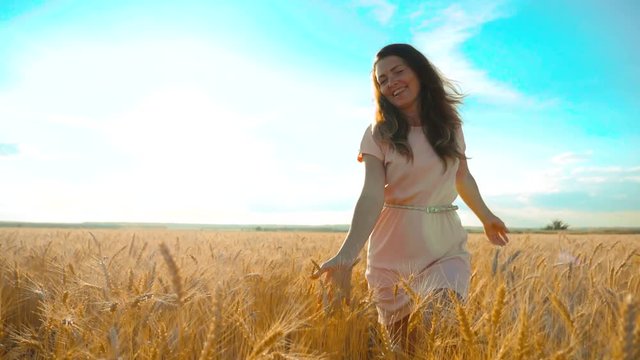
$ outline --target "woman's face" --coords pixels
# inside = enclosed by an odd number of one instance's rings
[[[402,111],[416,111],[418,107],[420,88],[420,83],[416,75],[403,59],[397,56],[388,56],[379,60],[375,66],[375,75],[382,95],[391,103]]]

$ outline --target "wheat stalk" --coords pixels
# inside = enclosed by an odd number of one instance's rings
[[[634,346],[634,331],[636,326],[637,306],[634,302],[630,294],[625,297],[623,305],[621,308],[620,318],[620,326],[618,338],[618,341],[614,355],[614,359],[625,360],[638,359],[635,356],[638,351]]]
[[[603,243],[601,241],[594,249],[589,259],[588,268],[591,269],[593,260],[597,252],[603,247]]]
[[[127,291],[131,293],[134,287],[134,274],[132,269],[130,267],[128,274]]]
[[[382,346],[382,354],[384,358],[388,358],[392,355],[393,343],[387,330],[387,329],[382,328],[382,325],[380,325],[379,330]]]
[[[136,235],[135,233],[134,233],[131,240],[128,251],[128,256],[131,257],[132,257],[133,251]]]
[[[574,349],[572,345],[569,346],[563,349],[559,350],[552,355],[552,359],[555,360],[567,360],[573,351]]]
[[[278,324],[270,329],[268,333],[258,342],[252,351],[248,358],[249,360],[256,359],[257,357],[262,355],[277,343],[285,334],[282,328]]]
[[[124,251],[127,247],[127,245],[126,245],[122,247],[110,258],[109,263],[107,267],[110,268],[111,268],[112,263],[114,259]]]
[[[145,241],[141,249],[136,258],[136,264],[139,264],[143,254],[145,251],[148,245],[149,244]]]
[[[573,333],[574,329],[574,323],[570,313],[567,308],[564,304],[556,295],[552,293],[549,297],[554,307],[561,316],[569,333]]]
[[[182,281],[178,267],[175,262],[166,244],[164,242],[160,244],[160,250],[163,257],[171,275],[173,287],[175,292],[177,296],[177,301],[179,305],[182,305],[184,297],[184,292],[183,288]]]
[[[507,259],[500,267],[500,271],[502,272],[506,271],[506,270],[510,264],[514,262],[517,257],[521,254],[521,250],[517,250],[507,258]]]
[[[215,333],[216,329],[215,322],[212,322],[209,327],[205,341],[199,357],[200,360],[205,360],[210,358],[209,353],[210,355],[211,349],[212,350],[215,339]]]
[[[516,355],[516,359],[520,360],[525,358],[528,354],[529,350],[529,346],[527,340],[528,333],[527,322],[527,316],[526,312],[522,309],[520,316],[521,319],[518,333]]]
[[[497,273],[499,262],[499,258],[500,249],[498,248],[496,248],[494,254],[493,260],[492,263],[491,272],[492,276],[495,276]]]
[[[119,359],[120,349],[119,343],[118,329],[114,326],[113,325],[109,331],[109,338],[112,351],[115,359]]]
[[[146,230],[141,234],[101,231],[87,237],[87,230],[65,232],[66,241],[60,241],[59,231],[23,229],[8,231],[0,228],[0,358],[87,358],[194,359],[320,359],[407,358],[395,353],[397,340],[378,323],[374,288],[369,288],[363,272],[353,272],[352,307],[344,307],[338,316],[325,316],[314,307],[321,283],[308,281],[305,263],[298,261],[333,251],[330,247],[343,240],[338,234],[312,234],[302,243],[297,233],[220,233]],[[417,359],[588,359],[640,359],[639,306],[640,275],[634,272],[640,248],[635,238],[597,236],[561,238],[564,248],[592,266],[556,267],[547,266],[557,251],[556,238],[535,235],[527,246],[514,247],[511,253],[522,251],[514,263],[508,253],[497,263],[494,277],[491,268],[496,249],[489,244],[469,241],[470,251],[479,255],[473,263],[469,296],[462,306],[467,326],[457,307],[447,312],[430,295],[424,296],[410,280],[398,281],[396,288],[416,304],[405,325],[413,331]],[[171,242],[180,236],[181,256],[169,246],[183,289],[180,306],[176,304],[177,292],[168,263],[166,274],[156,273],[155,264],[164,256],[158,245]],[[116,249],[111,257],[96,257],[101,250],[106,254]],[[286,322],[276,314],[292,313]],[[104,291],[110,287],[110,300],[104,300]],[[618,238],[620,244],[607,251]],[[211,259],[200,252],[211,252]],[[538,255],[524,257],[525,252]]]
[[[490,328],[488,348],[488,353],[492,354],[495,347],[497,335],[497,331],[500,319],[505,302],[506,288],[504,284],[501,284],[498,288],[496,298],[490,320]]]
[[[634,335],[633,348],[634,348],[636,353],[632,354],[634,359],[639,359],[640,357],[640,325],[638,324],[637,323],[634,331]]]
[[[459,329],[462,336],[465,341],[469,346],[473,346],[475,338],[475,336],[471,329],[467,314],[462,304],[458,301],[455,301],[457,318],[459,323]]]
[[[408,281],[404,279],[400,279],[400,284],[405,292],[409,295],[411,299],[416,307],[420,302],[420,296],[413,290],[409,284],[412,281],[413,277],[413,273],[408,280]]]
[[[104,262],[104,258],[101,257],[98,263],[103,273],[103,275],[105,279],[105,285],[103,288],[103,292],[105,300],[109,300],[110,298],[110,294],[112,287],[111,281],[108,269],[105,263]]]
[[[632,257],[637,255],[636,250],[633,250],[626,258],[616,269],[614,272],[614,278],[618,276],[623,267],[630,261]]]

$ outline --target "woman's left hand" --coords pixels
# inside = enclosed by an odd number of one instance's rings
[[[509,241],[507,234],[509,231],[503,221],[496,216],[492,214],[482,221],[483,223],[485,234],[491,243],[495,245],[502,246],[506,245]]]

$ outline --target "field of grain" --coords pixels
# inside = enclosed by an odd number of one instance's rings
[[[364,260],[354,268],[352,301],[336,308],[326,308],[326,290],[320,282],[308,279],[313,267],[311,260],[321,262],[337,250],[345,234],[336,233],[167,231],[155,230],[100,230],[0,229],[0,359],[46,358],[93,359],[386,359],[406,357],[394,352],[388,335],[376,321],[376,311],[364,277]],[[415,359],[640,359],[640,235],[513,234],[511,245],[498,251],[480,235],[469,235],[473,272],[469,299],[446,312],[436,312],[430,331],[418,321],[411,322],[419,337]],[[411,317],[419,320],[421,313],[417,311]]]

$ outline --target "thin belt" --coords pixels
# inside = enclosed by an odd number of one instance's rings
[[[397,208],[411,210],[415,210],[422,211],[428,213],[437,213],[449,211],[454,211],[458,209],[458,206],[454,205],[450,205],[430,206],[424,207],[408,205],[404,205],[384,203],[384,207],[393,208]]]

